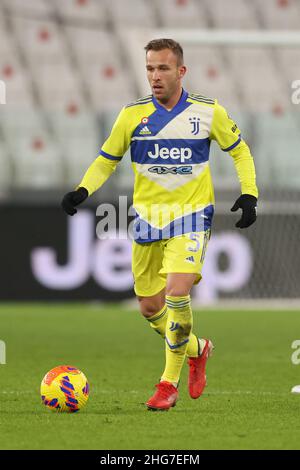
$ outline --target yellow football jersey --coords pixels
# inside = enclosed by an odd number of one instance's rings
[[[173,109],[169,111],[159,104],[152,94],[124,107],[121,111],[108,138],[102,146],[99,157],[93,162],[79,185],[87,189],[90,195],[102,185],[116,168],[126,151],[130,146],[132,166],[135,177],[133,197],[133,204],[136,214],[134,229],[134,239],[140,243],[169,238],[183,233],[206,230],[211,226],[214,209],[214,193],[209,164],[209,153],[211,140],[216,140],[222,150],[231,154],[234,160],[241,186],[242,194],[258,195],[255,179],[255,168],[249,148],[242,139],[240,130],[221,105],[215,100],[196,94],[190,94],[183,89],[180,99]]]

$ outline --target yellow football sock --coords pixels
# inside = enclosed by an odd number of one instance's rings
[[[158,312],[150,317],[147,318],[148,322],[149,322],[151,327],[165,339],[165,334],[167,321],[168,317],[168,308],[165,304],[162,309]],[[191,333],[189,338],[188,347],[187,345],[186,355],[189,357],[196,357],[200,354],[199,348],[199,344],[197,336],[193,333]]]
[[[174,384],[179,382],[179,379],[187,348],[192,327],[192,311],[190,301],[190,296],[170,296],[166,295],[166,303],[168,307],[168,316],[165,336],[166,346],[166,365],[161,380],[167,381]]]
[[[166,303],[161,310],[155,314],[150,317],[146,318],[150,324],[151,327],[164,338],[165,338],[165,333],[168,314],[167,312],[167,308]]]
[[[189,357],[197,357],[200,355],[201,339],[199,345],[199,341],[197,337],[194,333],[191,333],[189,338],[189,342],[187,347],[186,354]]]

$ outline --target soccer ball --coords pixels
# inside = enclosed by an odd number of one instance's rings
[[[80,370],[74,367],[65,365],[52,368],[44,377],[41,384],[41,395],[42,403],[49,408],[61,412],[76,412],[85,406],[89,396],[89,385],[85,376]]]

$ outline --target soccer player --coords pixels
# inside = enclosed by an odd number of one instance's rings
[[[146,403],[149,410],[167,410],[175,405],[178,398],[178,385],[181,371],[186,355],[189,363],[189,395],[195,399],[201,395],[206,384],[206,362],[212,351],[213,345],[209,339],[198,338],[192,328],[193,321],[190,294],[191,287],[201,281],[201,271],[209,238],[214,209],[214,196],[209,164],[209,152],[211,140],[216,140],[221,149],[232,156],[241,186],[241,194],[232,207],[232,211],[242,210],[242,215],[236,226],[244,229],[255,222],[258,192],[255,180],[255,167],[249,148],[242,139],[240,130],[217,100],[185,91],[182,86],[182,80],[186,72],[182,47],[172,39],[157,39],[149,42],[145,48],[147,77],[153,93],[123,107],[108,138],[101,148],[100,154],[88,169],[77,189],[65,195],[62,202],[63,209],[71,216],[77,212],[75,207],[103,185],[116,168],[129,146],[135,178],[133,204],[136,212],[133,247],[132,264],[134,287],[139,303],[141,312],[151,326],[165,341],[165,368],[154,394]]]

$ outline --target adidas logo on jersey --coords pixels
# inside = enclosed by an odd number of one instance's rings
[[[151,132],[147,126],[145,126],[140,130],[139,134],[142,135],[147,135],[151,134]]]
[[[192,256],[190,256],[185,259],[185,260],[192,263],[195,263],[194,257]]]

